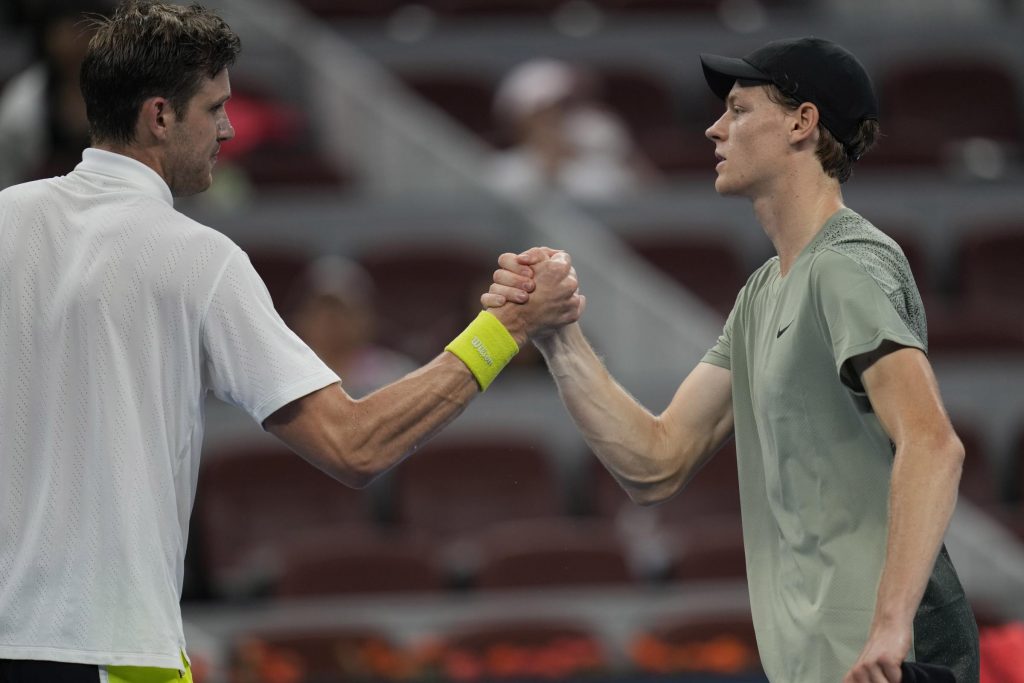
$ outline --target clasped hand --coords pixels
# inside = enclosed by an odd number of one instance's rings
[[[578,281],[568,253],[546,247],[534,247],[521,254],[505,253],[498,258],[499,269],[494,272],[493,281],[488,291],[481,296],[481,304],[488,309],[499,309],[510,304],[523,305],[524,313],[529,316],[526,326],[528,336],[532,339],[543,338],[553,333],[556,329],[577,321],[585,308],[585,297],[579,293]]]

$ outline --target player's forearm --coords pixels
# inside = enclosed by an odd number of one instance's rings
[[[478,384],[465,365],[453,355],[445,352],[421,368],[355,402],[346,424],[338,425],[333,460],[344,475],[344,482],[357,486],[364,486],[415,451],[461,413],[472,399],[480,393]]]
[[[958,438],[952,432],[935,443],[916,442],[897,449],[891,479],[889,505],[889,531],[886,558],[878,590],[874,621],[875,628],[885,624],[899,624],[909,627],[921,600],[954,509],[964,454],[963,447]]]
[[[657,502],[675,493],[682,479],[677,465],[673,463],[673,450],[665,437],[661,421],[642,406],[611,376],[586,339],[578,325],[574,324],[537,343],[557,384],[562,400],[587,443],[635,501],[643,504]]]

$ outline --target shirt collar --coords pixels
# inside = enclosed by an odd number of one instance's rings
[[[128,156],[95,148],[86,148],[83,152],[81,162],[76,166],[75,171],[98,174],[122,180],[152,197],[163,201],[173,207],[173,196],[168,185],[156,171],[139,161]]]

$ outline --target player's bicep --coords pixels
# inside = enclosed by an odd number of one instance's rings
[[[889,437],[898,447],[910,440],[943,441],[955,435],[942,402],[938,384],[926,355],[920,349],[887,342],[871,352],[852,357],[851,364],[864,387],[875,413]]]

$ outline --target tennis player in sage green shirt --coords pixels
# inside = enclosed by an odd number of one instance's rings
[[[536,343],[544,354],[567,407],[592,449],[636,502],[651,505],[675,495],[730,436],[735,435],[751,607],[763,666],[773,683],[901,682],[905,671],[952,674],[959,683],[978,683],[977,626],[942,542],[954,505],[965,450],[949,423],[927,355],[927,332],[921,300],[905,257],[893,241],[844,204],[840,186],[878,134],[877,107],[869,77],[854,56],[833,42],[808,38],[772,42],[740,60],[703,54],[702,63],[709,87],[726,102],[726,111],[705,133],[715,146],[718,193],[747,197],[778,254],[756,271],[740,292],[717,343],[683,382],[665,412],[655,416],[638,404],[607,372],[575,323]],[[519,255],[505,254],[483,303],[488,307],[526,301],[532,286],[532,268],[550,253],[539,247]]]

